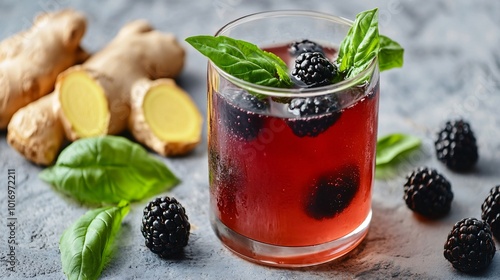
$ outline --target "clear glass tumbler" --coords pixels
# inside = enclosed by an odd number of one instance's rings
[[[313,88],[272,88],[249,83],[234,77],[208,62],[208,131],[210,202],[210,218],[213,229],[224,245],[243,258],[259,263],[273,266],[296,267],[320,264],[342,256],[356,247],[367,233],[371,217],[371,196],[374,174],[378,114],[379,82],[378,62],[374,59],[369,68],[355,77],[332,85]],[[306,39],[320,43],[331,60],[335,60],[340,42],[346,35],[353,22],[338,17],[310,11],[274,11],[249,15],[234,21],[221,28],[216,35],[222,35],[250,42],[281,57],[292,69],[293,59],[287,50],[291,42]],[[301,105],[323,99],[334,100],[334,110],[310,112],[305,116],[297,113]]]

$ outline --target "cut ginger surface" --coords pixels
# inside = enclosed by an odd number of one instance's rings
[[[196,107],[189,96],[179,87],[167,84],[160,84],[153,87],[146,93],[142,106],[146,121],[149,125],[156,136],[164,141],[168,141],[183,142],[181,141],[194,142],[199,141],[201,121],[201,117]]]
[[[185,91],[177,85],[173,79],[159,79],[155,81],[143,81],[135,87],[132,96],[131,119],[130,117],[129,127],[135,138],[149,147],[161,155],[169,156],[173,156],[185,154],[194,149],[201,139],[203,119],[196,105]]]
[[[79,138],[96,136],[106,134],[106,130],[108,126],[109,116],[108,104],[105,93],[100,85],[84,71],[80,70],[76,70],[62,75],[59,85],[59,101],[63,112],[69,122],[73,125],[73,129]]]

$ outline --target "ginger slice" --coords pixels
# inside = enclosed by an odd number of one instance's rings
[[[72,128],[71,132],[66,134],[75,133],[71,138],[80,138],[97,136],[106,134],[110,117],[109,116],[108,103],[102,87],[82,69],[77,68],[63,74],[60,78],[58,85],[58,94],[60,109],[65,116],[62,120],[66,122],[67,126]]]
[[[159,154],[166,156],[174,156],[183,155],[193,150],[200,141],[203,123],[203,119],[195,104],[187,93],[181,88],[177,86],[174,80],[170,79],[160,79],[153,82],[145,80],[136,86],[132,94],[132,98],[131,117],[129,123],[130,130],[134,136],[138,141],[143,143]]]
[[[148,91],[144,99],[143,106],[143,112],[145,115],[145,119],[151,128],[154,134],[163,141],[192,142],[198,141],[199,137],[199,123],[201,118],[190,97],[181,89],[175,85],[159,84]]]

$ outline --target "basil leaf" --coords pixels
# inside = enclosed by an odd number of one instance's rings
[[[378,25],[378,8],[359,13],[348,33],[341,43],[337,60],[339,64],[339,71],[343,73],[348,78],[352,78],[368,68],[374,58],[378,56],[379,70],[382,71],[397,67],[402,67],[404,50],[398,43],[385,36],[379,34]]]
[[[376,7],[375,9],[363,12],[358,14],[353,25],[344,39],[341,43],[338,56],[339,67],[339,71],[346,72],[346,78],[350,78],[355,76],[367,68],[373,59],[378,55],[379,49],[378,13],[378,9]]]
[[[380,71],[385,71],[397,67],[402,67],[403,61],[404,49],[400,45],[400,44],[385,36],[381,35],[380,38],[379,64]]]
[[[128,202],[122,202],[117,206],[110,206],[88,211],[68,228],[64,232],[61,237],[59,246],[61,254],[62,269],[68,279],[98,279],[105,264],[105,262],[111,251],[111,245],[124,217],[128,214],[130,207]]]
[[[417,148],[421,145],[421,141],[416,137],[408,135],[396,133],[387,135],[377,140],[376,155],[376,165],[379,166],[389,164],[399,156],[405,153]]]
[[[55,165],[44,170],[39,175],[41,179],[53,185],[56,189],[73,197],[83,202],[100,204],[105,203],[117,203],[122,200],[135,201],[166,191],[176,185],[179,181],[171,171],[160,161],[149,155],[143,147],[125,138],[117,136],[100,137],[80,139],[74,142],[62,151],[57,160]]]
[[[287,65],[277,56],[269,52],[264,51],[255,45],[244,41],[231,38],[224,36],[216,36],[201,35],[186,38],[185,40],[201,53],[210,59],[219,68],[233,76],[251,83],[265,86],[286,88],[291,87],[293,83],[288,75]]]

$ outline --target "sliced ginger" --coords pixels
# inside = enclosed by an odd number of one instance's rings
[[[76,70],[66,72],[61,76],[58,90],[60,107],[68,122],[73,125],[72,129],[76,135],[77,138],[92,137],[106,134],[109,121],[109,117],[110,113],[108,109],[108,103],[102,87],[82,69],[74,69]]]
[[[132,106],[131,119],[129,123],[129,127],[135,138],[144,143],[149,147],[158,153],[165,156],[170,156],[181,155],[191,151],[201,141],[201,135],[203,119],[196,106],[188,94],[171,79],[160,79],[154,82],[143,81],[132,94]]]
[[[146,122],[147,122],[156,136],[164,141],[174,141],[178,142],[183,141],[194,142],[199,141],[200,135],[200,125],[202,118],[193,102],[186,92],[172,83],[165,82],[164,84],[159,84],[149,90],[145,96],[142,107]]]

